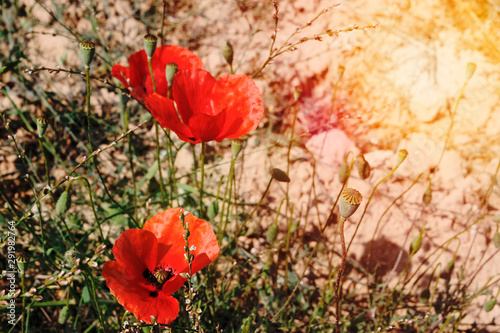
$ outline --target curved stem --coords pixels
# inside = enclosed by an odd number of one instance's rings
[[[336,323],[335,332],[340,332],[341,303],[342,299],[342,294],[341,296],[342,288],[342,281],[343,273],[345,269],[346,262],[347,252],[344,235],[344,225],[346,220],[343,216],[339,215],[339,232],[341,241],[342,251],[342,257],[340,266],[338,271],[337,278],[335,293],[336,313]]]

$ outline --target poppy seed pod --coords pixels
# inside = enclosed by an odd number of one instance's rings
[[[243,142],[240,140],[236,139],[232,141],[231,145],[232,157],[235,159],[241,150],[241,146],[242,148]]]
[[[80,43],[80,56],[85,67],[88,68],[92,62],[95,54],[95,45],[92,41],[88,40],[85,40]]]
[[[363,199],[361,194],[357,190],[350,188],[346,188],[348,189],[343,190],[340,197],[339,204],[339,213],[342,218],[346,219],[353,215],[358,208]]]
[[[222,47],[222,54],[227,63],[231,66],[232,66],[233,61],[234,51],[232,45],[229,41],[225,41]]]
[[[157,43],[157,38],[156,36],[151,34],[147,34],[144,38],[144,49],[149,60],[150,59],[153,57],[153,56],[155,52]]]
[[[165,73],[169,89],[170,87],[170,90],[173,84],[174,76],[178,71],[178,65],[174,63],[170,63],[166,65]]]
[[[25,252],[18,252],[20,253],[16,256],[16,260],[18,268],[20,273],[23,274],[25,270],[25,266],[27,262],[28,263],[29,260]]]

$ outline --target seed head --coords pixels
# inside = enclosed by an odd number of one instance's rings
[[[95,54],[95,45],[92,41],[88,40],[85,40],[80,43],[80,56],[85,67],[88,68],[92,62]]]
[[[144,49],[146,53],[149,60],[151,60],[151,59],[155,52],[157,43],[157,38],[156,36],[151,34],[147,34],[144,38]]]
[[[363,199],[361,194],[357,190],[350,188],[346,188],[348,189],[343,190],[339,201],[339,213],[342,218],[346,219],[353,215],[358,208]]]

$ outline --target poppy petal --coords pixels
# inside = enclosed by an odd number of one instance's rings
[[[136,229],[130,229],[123,232],[113,247],[113,253],[117,261],[122,267],[126,267],[126,271],[130,274],[137,277],[142,277],[145,269],[154,270],[157,262],[157,253],[158,249],[156,236],[151,231]]]
[[[128,84],[127,80],[129,77],[129,69],[121,65],[113,65],[111,71],[112,76],[116,78],[127,88],[129,87],[129,82]]]
[[[157,214],[147,221],[144,226],[144,230],[149,230],[158,237],[159,249],[158,258],[160,262],[168,264],[178,272],[186,272],[186,268],[188,264],[184,257],[184,251],[183,249],[186,244],[183,237],[184,233],[184,229],[180,220],[181,208],[173,208]],[[198,218],[189,212],[184,218],[189,227],[190,235],[187,242],[197,248],[192,252],[195,258],[194,262],[197,262],[197,257],[201,257],[201,254],[205,254],[210,261],[200,259],[196,267],[192,266],[192,274],[203,268],[216,258],[219,252],[219,246],[215,234],[207,221]],[[170,246],[166,251],[161,250],[162,246]]]
[[[185,126],[180,120],[178,115],[173,101],[169,99],[158,94],[154,94],[146,97],[145,100],[146,106],[150,111],[152,115],[160,124],[163,128],[167,128],[173,131],[178,135],[181,140],[189,142],[195,143],[196,140],[188,139],[193,137],[193,134],[189,127]]]
[[[145,98],[147,94],[153,94],[152,83],[147,86],[146,85],[147,80],[151,81],[149,71],[149,66],[147,60],[146,51],[142,50],[133,54],[129,58],[129,73],[130,85],[133,91],[137,94],[143,99]]]
[[[226,112],[226,117],[224,125],[220,130],[217,141],[221,141],[225,138],[237,138],[257,128],[258,124],[262,118],[264,113],[264,108],[261,99],[260,91],[253,80],[249,77],[244,75],[230,75],[226,74],[221,76],[215,85],[211,97],[211,102],[216,113]]]
[[[105,263],[103,270],[103,275],[106,280],[107,285],[110,289],[112,295],[116,297],[119,303],[126,309],[134,314],[138,320],[143,320],[148,323],[151,323],[151,316],[154,315],[158,322],[164,324],[169,324],[173,322],[177,316],[179,311],[179,305],[176,299],[171,296],[167,293],[162,291],[155,297],[151,296],[152,289],[147,287],[136,279],[131,278],[116,261],[110,261]]]
[[[192,116],[189,120],[189,124],[188,125],[192,132],[194,137],[199,138],[200,141],[206,142],[211,141],[215,139],[220,136],[220,130],[225,123],[226,115],[225,111],[213,116],[197,113]]]
[[[156,49],[155,53],[152,58],[152,64],[155,78],[156,88],[156,92],[163,96],[167,97],[168,91],[168,83],[166,79],[166,72],[165,74],[166,66],[170,63],[175,63],[178,67],[178,71],[196,68],[203,68],[202,60],[190,51],[182,47],[175,45],[166,45]],[[151,80],[149,80],[145,83],[152,86]]]
[[[207,71],[200,69],[190,69],[192,70],[179,71],[174,77],[174,81],[172,89],[173,98],[176,102],[178,111],[184,124],[190,124],[190,118],[195,114],[204,114],[212,116],[215,115],[209,101],[209,97],[216,82],[216,79]]]

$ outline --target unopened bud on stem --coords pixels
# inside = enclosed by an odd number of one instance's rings
[[[222,54],[227,63],[231,66],[232,66],[234,53],[232,45],[229,41],[225,41],[222,47]]]

